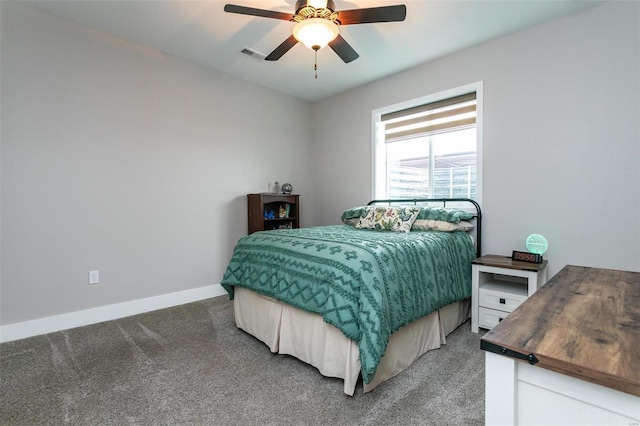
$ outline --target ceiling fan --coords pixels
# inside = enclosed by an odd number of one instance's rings
[[[360,56],[339,33],[339,26],[357,24],[404,21],[406,14],[406,5],[387,6],[337,11],[333,0],[297,0],[295,6],[295,14],[247,7],[230,4],[226,4],[224,8],[225,12],[269,18],[291,21],[296,23],[290,36],[266,57],[266,61],[277,61],[294,46],[300,42],[316,52],[327,45],[346,63],[354,61]]]

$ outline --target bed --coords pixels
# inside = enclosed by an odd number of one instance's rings
[[[446,343],[446,336],[470,317],[471,262],[480,252],[482,214],[478,203],[469,199],[417,199],[413,200],[374,200],[367,205],[347,210],[342,215],[343,225],[257,232],[239,239],[221,283],[233,300],[236,325],[266,344],[272,352],[291,355],[317,368],[322,375],[343,379],[345,394],[354,395],[358,378],[362,376],[364,392],[368,392],[405,369],[423,354]],[[473,208],[473,214],[460,206],[463,202]]]

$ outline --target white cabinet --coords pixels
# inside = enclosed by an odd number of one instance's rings
[[[628,426],[640,424],[640,336],[637,319],[638,305],[640,298],[640,272],[623,271],[567,265],[508,316],[481,338],[480,346],[485,352],[485,422],[486,426],[501,425],[535,425]]]
[[[640,397],[542,368],[491,352],[485,352],[485,422],[486,426],[509,425],[576,425],[623,426],[638,425],[640,421]]]
[[[539,264],[518,261],[514,261],[509,257],[494,255],[486,255],[474,260],[472,266],[472,332],[477,333],[480,328],[491,329],[501,321],[541,287],[547,280],[547,260]]]

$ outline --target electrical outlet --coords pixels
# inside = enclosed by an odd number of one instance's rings
[[[95,271],[89,271],[89,284],[98,284],[99,282],[99,271],[97,270],[93,270]]]

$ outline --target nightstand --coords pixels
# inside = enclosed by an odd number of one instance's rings
[[[512,260],[511,257],[495,255],[486,255],[472,261],[472,314],[471,328],[472,332],[477,333],[479,328],[491,329],[496,325],[547,282],[547,260],[539,264]]]

